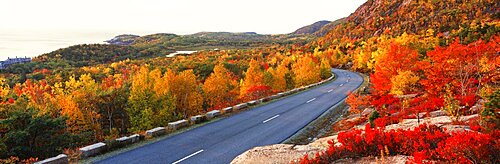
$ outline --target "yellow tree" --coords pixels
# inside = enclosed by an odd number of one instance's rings
[[[249,64],[249,67],[245,73],[245,77],[242,83],[240,90],[240,97],[244,97],[247,93],[250,88],[257,86],[263,86],[264,84],[263,75],[264,77],[263,72],[260,67],[260,66],[257,61],[252,59]]]
[[[127,115],[128,113],[130,123],[132,127],[132,131],[136,131],[148,129],[153,127],[152,119],[153,115],[152,110],[153,96],[153,92],[151,89],[153,86],[153,82],[151,77],[149,77],[149,70],[146,66],[142,66],[132,77],[132,83],[130,89],[130,94],[128,99],[129,105],[127,109]]]
[[[390,93],[396,95],[402,95],[407,93],[408,92],[413,90],[415,88],[413,88],[417,83],[420,78],[411,71],[398,71],[398,75],[395,76],[390,79],[391,81],[392,86],[391,87]]]
[[[368,67],[368,64],[371,58],[371,44],[364,41],[360,43],[362,45],[356,49],[352,61],[353,59],[353,68],[360,71],[367,71]]]
[[[154,84],[164,84],[164,79],[161,75],[161,72],[158,68],[150,72],[147,66],[143,66],[133,75],[129,98],[128,100],[129,106],[127,109],[127,113],[132,127],[132,131],[145,130],[157,126],[165,125],[169,121],[173,119],[172,113],[173,113],[175,107],[174,100],[169,94]]]
[[[4,101],[6,101],[6,99],[5,99],[10,92],[10,88],[8,84],[6,82],[5,78],[1,78],[0,76],[0,103]]]
[[[176,100],[176,109],[174,114],[182,116],[184,118],[194,115],[198,114],[202,110],[203,98],[199,91],[199,86],[196,80],[196,76],[194,75],[193,70],[186,70],[178,74],[170,86],[170,90],[171,94],[175,96]]]
[[[69,116],[68,117],[67,123],[71,132],[78,134],[82,134],[89,131],[92,131],[96,141],[97,140],[101,139],[103,134],[99,120],[101,116],[99,113],[99,108],[95,105],[97,100],[97,93],[100,88],[90,74],[85,74],[80,76],[78,80],[72,75],[69,80],[63,83],[55,83],[54,88],[55,98],[53,99],[53,103],[58,105],[61,110],[61,115]]]
[[[14,103],[14,99],[13,98],[9,98],[12,92],[11,93],[11,89],[5,78],[1,77],[0,78],[0,106],[3,104],[10,104]],[[0,111],[1,113],[3,109],[4,110],[5,109],[0,107]],[[19,92],[18,97],[21,92],[18,88]],[[21,84],[17,84],[16,87],[17,87]],[[14,87],[14,94],[16,89]]]
[[[231,91],[236,87],[237,83],[234,79],[232,73],[225,68],[223,64],[219,64],[214,67],[214,71],[210,75],[205,81],[203,85],[203,89],[205,96],[205,100],[210,107],[221,107],[225,105],[229,105],[233,101],[235,97]]]
[[[293,69],[295,77],[295,83],[296,87],[298,87],[310,84],[316,82],[320,80],[320,72],[318,68],[316,63],[309,57],[306,56],[301,58],[293,65]]]
[[[161,77],[161,72],[159,69],[155,69],[150,73],[152,77],[156,80],[154,80],[153,89],[156,95],[159,96],[164,96],[168,94],[170,89],[169,83],[170,85],[171,81],[175,79],[175,72],[174,72],[170,69],[168,69],[166,73],[162,76]]]
[[[287,63],[283,62],[279,64],[275,71],[273,71],[273,75],[274,79],[272,86],[273,90],[280,91],[278,92],[285,91],[287,88],[286,75],[289,74],[289,70],[287,66]]]

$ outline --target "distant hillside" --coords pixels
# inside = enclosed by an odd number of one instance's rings
[[[325,25],[318,30],[313,33],[316,36],[322,36],[326,35],[329,31],[333,30],[336,26],[340,24],[345,23],[346,19],[347,18],[342,18],[337,20],[336,20]]]
[[[47,63],[49,62],[70,67],[78,67],[109,63],[129,59],[137,59],[164,56],[179,50],[199,50],[222,49],[245,49],[263,47],[267,47],[275,45],[284,45],[295,44],[304,45],[312,41],[315,37],[311,35],[303,35],[299,36],[287,35],[264,35],[253,32],[234,33],[226,32],[201,32],[189,35],[179,35],[167,33],[161,33],[143,36],[131,35],[120,35],[105,42],[110,44],[88,44],[76,45],[59,49],[55,51],[41,55],[34,59],[35,65],[40,62]]]
[[[359,39],[382,35],[397,36],[404,33],[413,34],[422,34],[431,29],[437,34],[449,34],[453,37],[457,36],[464,38],[468,35],[484,36],[489,37],[488,33],[492,34],[499,30],[498,24],[500,17],[500,3],[494,0],[478,1],[426,1],[404,0],[368,0],[346,19],[346,22],[341,24],[332,30],[316,43],[320,45],[331,44],[333,40],[344,38],[355,39]]]
[[[141,36],[136,35],[124,34],[125,35],[120,35],[110,40],[104,41],[106,42],[115,45],[128,45],[132,44],[135,40],[136,39],[140,37]]]
[[[272,45],[297,44],[306,44],[313,40],[316,37],[312,35],[299,36],[291,35],[264,35],[253,32],[232,33],[230,32],[200,32],[195,34],[185,35],[180,35],[164,33],[155,34],[138,37],[126,35],[128,36],[120,35],[108,41],[107,42],[113,45],[129,45],[142,50],[164,53],[161,51],[188,50],[198,50],[219,48],[220,49],[232,49],[237,48],[241,49],[261,47]],[[129,43],[127,44],[121,44],[123,43]]]
[[[110,45],[100,44],[82,44],[59,49],[55,51],[38,56],[33,60],[38,61],[52,61],[67,62],[69,65],[78,67],[83,66],[87,66],[105,63],[109,63],[124,60],[128,58],[130,59],[134,59],[142,57],[149,56],[149,54],[145,54],[145,52],[140,52],[140,50],[133,47],[127,46]]]
[[[291,34],[299,35],[306,34],[313,34],[320,30],[321,28],[330,23],[330,21],[322,20],[324,21],[319,21],[314,23],[310,25],[305,26],[298,29],[292,33]]]

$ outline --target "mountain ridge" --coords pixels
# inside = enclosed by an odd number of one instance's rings
[[[332,22],[331,21],[323,20],[322,20],[306,26],[304,26],[298,29],[291,33],[292,34],[298,35],[305,34],[313,34],[320,30],[322,28],[326,25]]]

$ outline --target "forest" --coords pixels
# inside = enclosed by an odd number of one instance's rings
[[[346,131],[339,133],[339,142],[332,141],[328,150],[313,157],[305,156],[300,163],[329,163],[339,159],[385,154],[390,155],[402,154],[412,156],[412,162],[449,161],[456,163],[499,163],[500,139],[500,33],[500,4],[494,0],[478,1],[435,1],[369,0],[343,22],[324,36],[305,44],[290,43],[261,45],[248,48],[206,49],[188,56],[168,58],[156,54],[164,54],[172,44],[162,41],[166,36],[142,42],[137,40],[130,46],[95,45],[75,47],[79,51],[61,50],[49,55],[43,55],[30,64],[15,66],[1,73],[0,84],[0,157],[5,163],[21,161],[28,162],[53,156],[98,141],[103,141],[164,125],[169,122],[313,83],[330,77],[330,68],[341,68],[353,70],[370,76],[369,92],[362,94],[351,93],[346,101],[351,106],[349,113],[359,113],[361,109],[372,106],[375,110],[368,119],[370,123],[362,130],[348,130],[356,124],[342,126]],[[441,110],[456,118],[462,115],[476,113],[480,115],[480,119],[467,123],[456,121],[456,124],[468,124],[474,131],[450,133],[434,125],[423,125],[413,130],[384,131],[382,127],[408,118],[419,117],[419,113],[426,112]],[[480,100],[485,102],[483,109],[477,110],[470,108]],[[85,63],[71,62],[71,56],[79,56]],[[97,54],[118,54],[110,56]],[[405,95],[415,95],[409,98]]]
[[[212,110],[267,96],[279,92],[317,82],[331,76],[329,60],[313,53],[298,55],[299,52],[265,49],[267,50],[239,50],[203,51],[192,55],[173,58],[160,57],[140,60],[125,60],[108,64],[80,67],[64,72],[56,72],[46,69],[33,71],[43,77],[39,80],[29,78],[24,82],[10,86],[5,77],[0,80],[2,96],[0,110],[2,141],[1,158],[16,157],[22,159],[51,157],[65,151],[99,141],[116,138],[130,133],[143,132],[154,127],[163,126],[170,122],[182,119]]]

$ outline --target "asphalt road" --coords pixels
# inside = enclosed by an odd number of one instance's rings
[[[188,164],[197,163],[209,164],[210,163],[230,163],[235,157],[249,149],[254,147],[280,143],[288,138],[304,127],[323,113],[332,106],[338,103],[346,97],[348,92],[356,89],[362,84],[363,78],[358,74],[348,71],[337,69],[331,69],[337,76],[336,80],[303,92],[248,110],[220,120],[167,138],[108,158],[97,162],[98,163],[123,163],[132,164],[139,163],[143,164],[166,163],[184,163]]]

